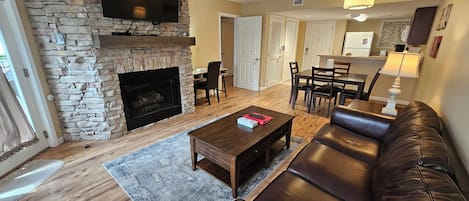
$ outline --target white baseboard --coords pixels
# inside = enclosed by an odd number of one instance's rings
[[[263,86],[265,87],[261,87],[260,86],[259,91],[261,91],[265,90],[271,87]]]
[[[387,101],[388,98],[375,96],[370,96],[371,97],[368,99],[373,100],[384,102],[388,102]],[[411,103],[409,101],[401,100],[396,100],[396,103],[400,105],[407,105]]]
[[[57,139],[57,144],[49,144],[50,147],[57,147],[62,144],[64,143],[64,139],[63,136]]]

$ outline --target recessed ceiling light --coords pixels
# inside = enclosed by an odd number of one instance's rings
[[[361,22],[362,22],[366,21],[368,16],[364,14],[360,13],[361,14],[348,14],[348,16],[356,21]]]

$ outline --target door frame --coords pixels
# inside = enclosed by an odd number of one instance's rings
[[[222,17],[231,18],[235,19],[241,16],[238,15],[229,13],[219,12],[218,15],[218,22],[219,30],[218,28],[219,42],[219,60],[222,61]],[[233,48],[233,64],[236,62],[234,47]],[[234,37],[234,43],[236,43],[236,37]],[[236,33],[236,32],[233,28],[234,32],[233,35],[237,34]],[[234,69],[235,65],[233,65],[233,70],[234,72]],[[231,73],[235,74],[233,72]],[[222,65],[223,67],[223,62]]]
[[[27,106],[34,123],[34,126],[39,142],[27,147],[23,150],[16,153],[8,159],[0,164],[0,176],[23,163],[30,158],[49,146],[54,147],[63,143],[63,138],[57,139],[57,131],[54,125],[53,118],[49,109],[49,104],[46,99],[47,95],[42,87],[45,82],[41,82],[41,78],[38,69],[43,67],[37,65],[34,58],[38,58],[37,52],[33,52],[37,47],[29,40],[28,36],[33,37],[31,33],[25,30],[25,25],[21,18],[19,6],[15,0],[5,0],[0,2],[0,11],[4,13],[0,21],[3,27],[9,31],[2,31],[5,42],[5,51],[8,52],[10,61],[13,65],[14,71],[22,88],[26,101]],[[26,77],[22,70],[28,71],[30,77]],[[44,135],[47,134],[48,138]]]

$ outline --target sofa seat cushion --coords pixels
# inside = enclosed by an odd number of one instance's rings
[[[321,188],[325,191],[343,200],[352,200],[366,201],[371,199],[370,184],[372,171],[369,165],[359,160],[344,154],[334,149],[322,144],[311,142],[299,153],[289,166],[288,171],[298,175],[309,182]]]
[[[416,165],[415,167],[410,168],[399,174],[394,175],[391,179],[386,182],[379,182],[381,185],[373,185],[374,200],[386,200],[390,201],[394,200],[398,201],[402,200],[423,201],[431,200],[464,201],[465,199],[458,187],[454,182],[449,175],[443,172],[426,167]],[[374,181],[379,180],[383,179],[374,177]]]
[[[326,145],[335,149],[341,152],[365,162],[369,164],[374,164],[377,159],[379,154],[380,144],[379,142],[371,138],[366,137],[358,134],[353,133],[341,127],[328,124],[323,126],[319,131],[314,138],[314,141]]]
[[[280,175],[265,189],[259,194],[255,201],[306,201],[333,201],[340,200],[336,198],[302,179],[302,178],[287,171],[285,171]]]

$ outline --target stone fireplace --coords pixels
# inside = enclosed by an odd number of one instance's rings
[[[178,91],[172,88],[171,93],[179,93],[179,109],[182,114],[194,111],[192,66],[190,47],[181,43],[167,44],[163,46],[147,47],[115,47],[109,48],[99,46],[99,36],[111,35],[112,32],[125,32],[130,29],[139,35],[150,35],[183,37],[189,30],[188,0],[179,0],[179,23],[162,23],[154,26],[152,22],[105,18],[102,14],[101,2],[92,0],[24,0],[28,12],[32,30],[39,52],[50,91],[54,96],[64,140],[99,140],[115,138],[123,135],[136,128],[148,123],[148,122],[134,124],[130,126],[126,119],[129,112],[124,103],[120,79],[121,75],[160,70],[177,69],[176,76],[179,81],[179,87]],[[156,90],[153,95],[150,89],[149,94],[142,94],[141,101],[146,98],[153,97],[155,101],[148,101],[145,110],[160,104],[167,104],[158,100],[158,94],[165,96]]]
[[[120,87],[121,91],[121,96],[123,100],[127,129],[131,130],[178,114],[182,113],[179,78],[179,71],[177,66],[172,68],[153,70],[138,72],[119,74]]]

